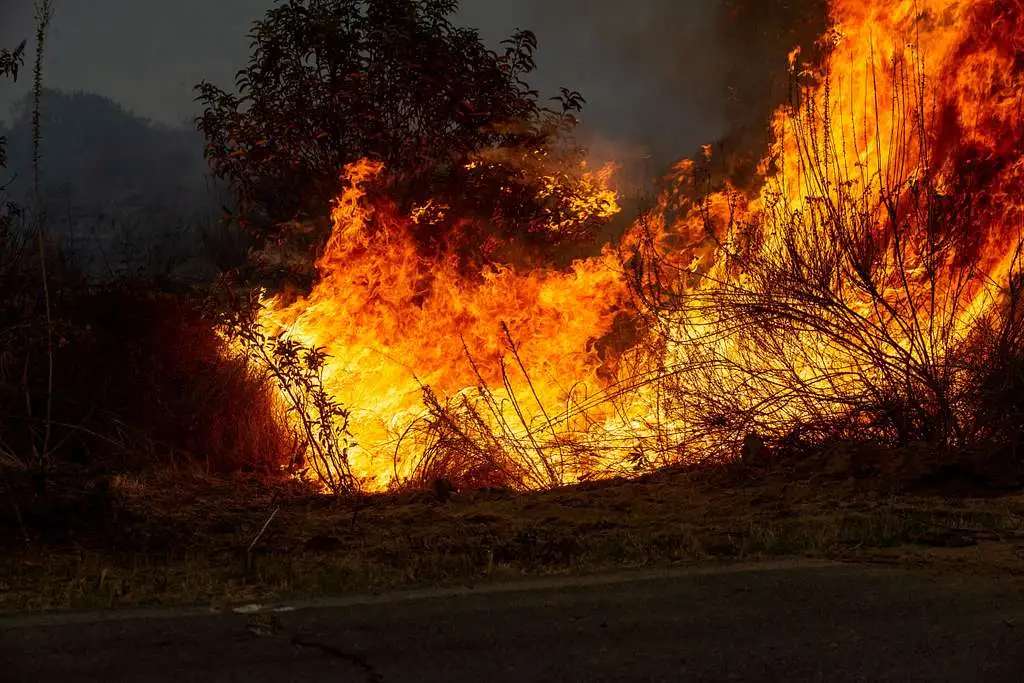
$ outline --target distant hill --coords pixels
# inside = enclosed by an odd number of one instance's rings
[[[197,226],[214,221],[219,203],[202,154],[203,138],[196,130],[153,123],[130,112],[111,99],[91,93],[44,90],[42,101],[41,194],[49,232],[89,263],[91,268],[113,268],[115,264],[163,249],[165,258],[186,259],[200,248]],[[15,176],[9,188],[11,198],[28,206],[31,193],[31,106],[27,98],[15,107],[13,118],[0,131],[8,140],[8,177]]]

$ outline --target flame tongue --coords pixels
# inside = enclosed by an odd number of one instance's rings
[[[834,0],[830,10],[836,26],[828,71],[829,83],[814,95],[824,110],[811,129],[794,132],[781,111],[774,123],[778,138],[787,140],[781,152],[791,207],[820,193],[866,192],[877,197],[888,192],[904,192],[924,175],[952,202],[945,209],[955,213],[954,201],[969,198],[971,215],[943,222],[945,236],[917,235],[943,244],[946,274],[951,276],[959,266],[977,257],[984,276],[975,282],[1005,283],[1021,230],[1022,146],[1024,139],[1021,80],[1024,63],[1024,9],[1019,1],[909,0],[892,4],[866,0]],[[808,139],[831,140],[835,146],[832,178],[807,180],[807,152],[797,148]],[[992,291],[978,291],[979,300],[968,308],[975,311],[991,303]],[[881,214],[873,221],[881,229],[894,229]]]
[[[318,267],[321,278],[309,297],[287,304],[278,299],[268,302],[263,323],[272,332],[284,331],[308,345],[323,346],[330,357],[325,380],[332,392],[352,408],[351,429],[360,447],[352,454],[356,472],[381,487],[396,473],[405,477],[425,444],[409,437],[397,454],[403,458],[396,471],[392,460],[399,439],[423,412],[424,385],[443,399],[464,392],[474,395],[479,384],[501,390],[507,375],[524,394],[517,400],[531,419],[541,405],[562,406],[576,383],[598,383],[597,373],[602,363],[592,343],[606,334],[627,291],[612,255],[577,262],[567,271],[520,272],[512,268],[491,268],[467,278],[455,254],[443,254],[434,258],[422,256],[413,237],[413,220],[396,215],[389,205],[368,206],[362,186],[383,170],[378,163],[362,162],[348,169],[348,188],[339,199],[333,213],[334,231]],[[529,370],[532,390],[505,360],[511,352],[501,325],[506,323],[523,366]]]
[[[962,360],[1020,264],[1022,163],[1021,77],[1024,49],[1024,9],[1020,2],[929,0],[884,3],[873,0],[834,0],[830,11],[835,22],[827,64],[818,86],[805,92],[796,110],[781,108],[772,120],[776,140],[760,171],[769,178],[757,197],[749,201],[729,191],[705,199],[697,211],[655,237],[665,245],[667,235],[683,235],[690,251],[662,250],[661,258],[702,277],[682,287],[691,294],[669,325],[670,335],[682,341],[670,347],[669,357],[676,366],[711,368],[685,374],[685,382],[732,396],[731,416],[780,436],[804,422],[818,425],[898,396],[925,404],[941,404],[949,421],[969,420],[956,404],[967,380]],[[695,400],[690,413],[699,415],[704,408]],[[710,351],[693,343],[714,340]]]
[[[424,385],[440,398],[495,396],[485,429],[511,439],[525,460],[554,452],[555,471],[531,477],[522,459],[519,476],[530,485],[579,479],[651,449],[675,461],[715,447],[714,431],[693,426],[698,418],[720,428],[738,415],[762,430],[791,428],[809,415],[836,417],[883,382],[888,365],[910,367],[959,354],[1017,268],[1024,175],[1021,72],[1024,67],[1024,9],[1020,0],[833,0],[826,73],[805,96],[800,113],[782,107],[771,121],[776,140],[760,169],[767,181],[752,199],[729,190],[710,196],[674,225],[659,223],[664,212],[647,215],[619,246],[641,249],[653,245],[662,260],[683,272],[687,298],[675,300],[662,338],[615,358],[623,363],[616,376],[594,342],[613,333],[631,291],[611,248],[564,271],[495,268],[467,277],[452,254],[424,258],[413,241],[414,218],[402,217],[386,205],[367,206],[361,186],[382,169],[366,161],[349,169],[349,187],[337,201],[332,238],[318,268],[322,278],[309,296],[296,302],[270,301],[262,323],[330,353],[327,386],[353,410],[352,430],[361,447],[353,454],[355,470],[378,487],[407,476],[428,444],[408,436],[423,410]],[[803,264],[835,298],[823,310],[830,321],[808,321],[791,335],[730,327],[722,307],[743,297],[776,296],[791,317],[804,314],[792,264]],[[844,235],[835,230],[836,221],[857,227]],[[925,201],[916,188],[922,184],[934,191]],[[676,169],[686,176],[694,166],[688,161]],[[953,372],[940,382],[957,383]]]

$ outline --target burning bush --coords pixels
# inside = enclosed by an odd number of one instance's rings
[[[1020,376],[1021,206],[1011,199],[1024,181],[1020,164],[1024,147],[1019,105],[1021,32],[1024,16],[1018,5],[990,2],[954,7],[941,2],[902,5],[885,18],[862,15],[862,1],[833,2],[833,17],[846,34],[834,33],[830,71],[794,106],[776,115],[774,153],[761,167],[769,181],[752,200],[732,191],[703,196],[681,222],[667,228],[653,221],[635,235],[643,264],[637,287],[668,339],[665,380],[675,402],[671,412],[686,424],[687,439],[701,448],[735,453],[745,434],[754,431],[780,444],[846,438],[961,446],[981,438],[1020,439],[1020,403],[1010,398]],[[991,368],[999,368],[1006,382],[995,382]]]
[[[549,109],[523,79],[534,70],[535,36],[518,30],[498,54],[485,48],[476,32],[449,23],[456,2],[305,0],[275,7],[253,28],[253,57],[237,79],[238,96],[204,82],[198,88],[205,110],[199,121],[214,172],[230,181],[239,198],[241,216],[263,240],[249,266],[269,292],[253,319],[230,324],[247,356],[278,377],[282,396],[308,449],[309,463],[329,489],[340,490],[385,486],[437,476],[522,487],[550,486],[573,480],[583,469],[575,456],[552,455],[547,446],[601,415],[546,420],[547,405],[576,404],[616,361],[603,339],[620,318],[628,294],[612,253],[557,269],[549,266],[553,255],[591,241],[597,228],[618,212],[617,195],[610,185],[611,167],[589,172],[571,135],[584,99],[566,88]],[[520,342],[512,379],[505,363],[514,333]],[[349,444],[349,423],[357,443]]]
[[[628,294],[613,254],[575,264],[569,271],[480,266],[472,274],[452,248],[433,256],[422,255],[416,237],[417,217],[403,216],[396,205],[366,190],[383,169],[379,163],[363,162],[348,167],[345,190],[335,204],[332,237],[317,264],[318,282],[308,296],[284,293],[264,299],[255,320],[262,330],[250,355],[275,365],[273,347],[283,340],[326,353],[318,385],[351,408],[346,414],[357,445],[330,467],[374,488],[424,479],[441,472],[461,485],[468,480],[520,487],[550,486],[573,480],[581,469],[548,442],[577,429],[581,418],[549,420],[543,416],[547,406],[580,401],[586,385],[600,386],[599,371],[607,364],[594,344],[611,330]],[[597,195],[607,194],[607,174],[591,175]],[[301,424],[301,401],[286,399]],[[512,334],[525,341],[515,346]],[[264,251],[264,258],[283,258]],[[572,377],[576,387],[562,380]]]

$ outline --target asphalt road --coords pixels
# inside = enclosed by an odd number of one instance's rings
[[[119,681],[241,681],[485,683],[549,681],[820,681],[831,683],[850,681],[1009,681],[1024,682],[1024,595],[1017,585],[972,577],[946,577],[874,567],[805,564],[710,568],[530,582],[454,590],[350,598],[289,605],[290,611],[248,613],[174,610],[20,617],[0,619],[0,681],[25,682]]]

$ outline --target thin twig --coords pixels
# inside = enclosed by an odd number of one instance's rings
[[[270,515],[247,548],[247,557],[251,555],[252,550],[264,533],[273,519],[274,519],[281,506],[277,506]]]

